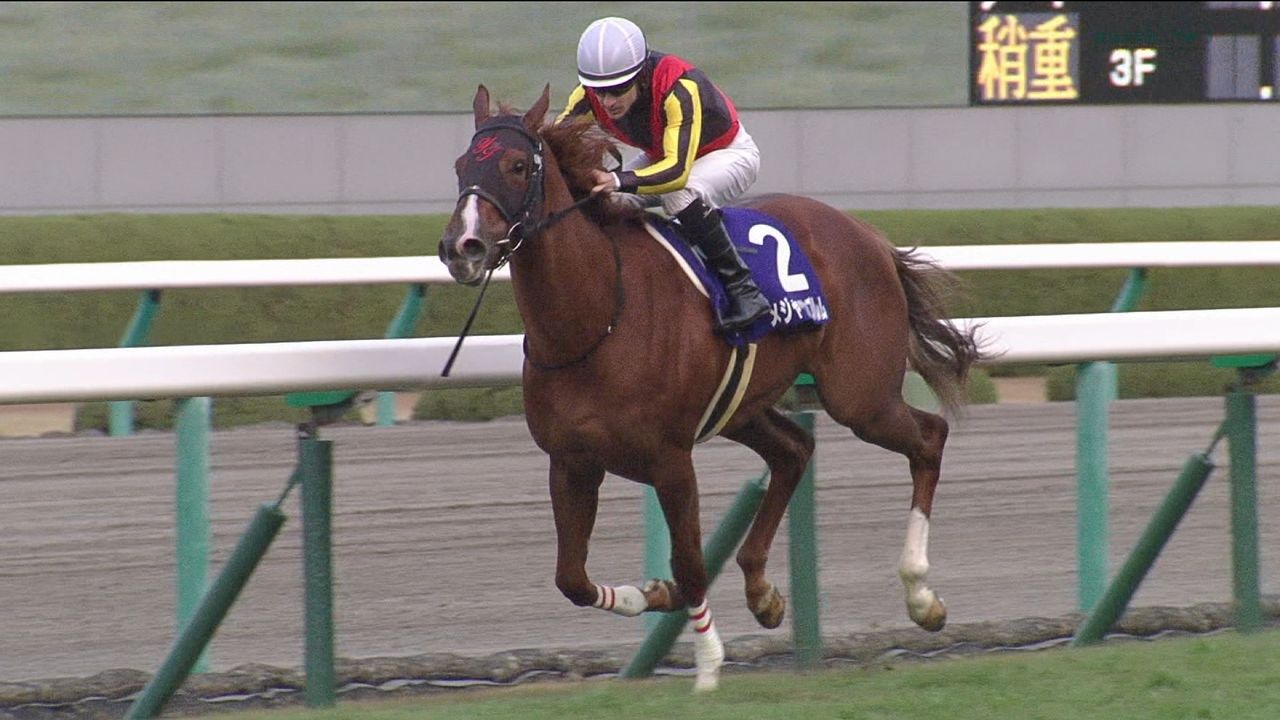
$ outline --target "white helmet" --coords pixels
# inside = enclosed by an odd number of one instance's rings
[[[577,63],[579,79],[583,86],[596,88],[621,85],[631,80],[640,70],[647,56],[647,44],[643,33],[639,27],[631,21],[620,17],[606,17],[591,23],[581,35],[577,51]]]

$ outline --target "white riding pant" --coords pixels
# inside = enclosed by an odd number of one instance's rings
[[[740,123],[739,130],[733,141],[727,146],[696,159],[691,168],[685,187],[665,194],[640,196],[620,193],[614,196],[622,201],[636,202],[635,198],[646,207],[660,205],[668,216],[674,216],[699,197],[710,209],[730,204],[745,193],[757,180],[760,164],[760,153],[751,136]],[[624,170],[633,171],[651,164],[647,156],[640,154],[624,163]]]

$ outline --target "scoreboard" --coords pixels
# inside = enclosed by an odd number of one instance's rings
[[[1280,7],[1274,2],[969,2],[969,92],[971,105],[1252,102],[1280,102]]]

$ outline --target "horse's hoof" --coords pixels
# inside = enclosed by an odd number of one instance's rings
[[[667,612],[679,609],[684,605],[677,586],[674,582],[663,579],[655,578],[647,581],[642,590],[646,603],[646,611],[660,611]]]
[[[770,589],[759,602],[751,606],[751,611],[761,626],[767,629],[774,629],[780,626],[785,616],[786,600],[778,591],[776,586],[770,585]]]
[[[927,612],[920,618],[912,618],[917,624],[921,628],[931,632],[937,632],[942,630],[946,624],[947,614],[946,606],[940,597],[935,597]]]
[[[694,688],[694,693],[702,693],[716,690],[718,686],[720,671],[724,661],[724,647],[713,625],[708,635],[699,635],[695,640],[695,660],[696,674]]]

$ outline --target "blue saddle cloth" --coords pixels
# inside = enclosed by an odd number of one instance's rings
[[[725,227],[761,291],[770,302],[772,312],[741,331],[724,335],[726,340],[737,347],[757,341],[771,331],[796,331],[814,328],[826,323],[829,318],[826,301],[818,278],[803,251],[780,221],[759,211],[743,208],[723,208]],[[678,251],[706,287],[712,303],[722,313],[727,310],[729,301],[718,276],[707,268],[701,255],[692,248],[675,225],[668,223],[655,223],[672,247]]]

